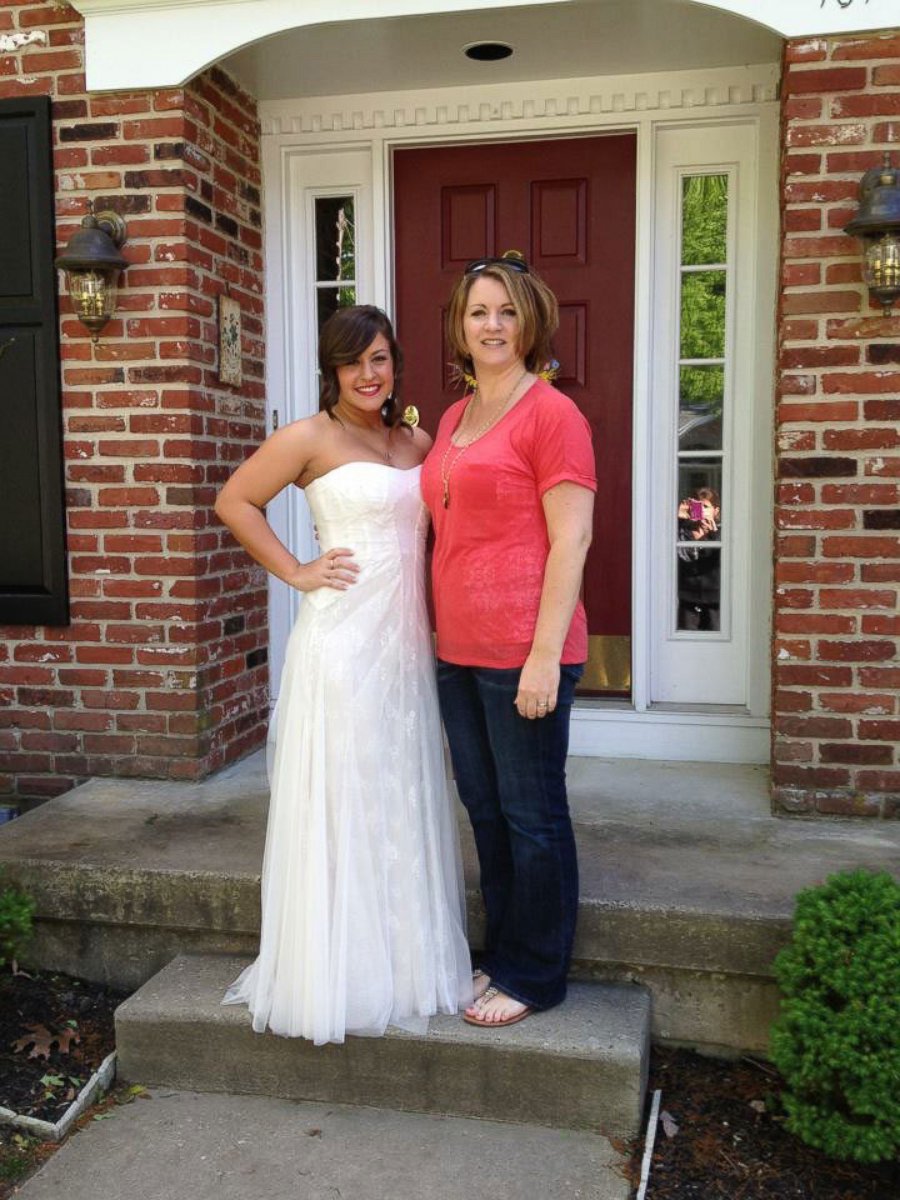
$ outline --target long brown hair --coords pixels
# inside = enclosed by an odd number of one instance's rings
[[[341,395],[336,368],[353,362],[367,349],[377,335],[382,334],[387,340],[393,364],[394,382],[392,394],[382,409],[382,419],[388,428],[403,423],[402,409],[399,401],[403,364],[402,354],[389,319],[381,309],[371,305],[341,307],[327,319],[322,328],[319,339],[318,356],[320,371],[320,410],[325,411],[331,419],[336,419],[333,411]]]
[[[472,361],[465,342],[464,319],[470,290],[477,279],[489,277],[501,283],[507,291],[519,318],[520,328],[518,351],[528,371],[537,372],[545,368],[553,357],[551,342],[559,324],[558,305],[555,295],[543,280],[531,270],[518,270],[500,260],[490,263],[474,273],[463,275],[456,284],[450,298],[447,320],[447,333],[452,365],[462,374],[472,372]]]

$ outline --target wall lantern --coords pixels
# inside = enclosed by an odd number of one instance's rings
[[[55,259],[55,265],[67,273],[70,299],[76,316],[92,333],[93,341],[97,343],[99,333],[115,311],[117,283],[120,271],[129,264],[119,251],[126,239],[127,229],[124,219],[115,211],[103,211],[95,216],[92,211],[82,219],[80,228],[73,233],[64,251]]]
[[[883,165],[867,170],[859,183],[860,205],[856,216],[844,227],[846,233],[859,237],[864,245],[864,280],[870,291],[882,305],[886,316],[890,316],[892,303],[900,293],[900,172],[891,165],[890,153],[885,152]]]

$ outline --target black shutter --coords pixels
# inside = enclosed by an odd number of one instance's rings
[[[54,234],[52,148],[49,98],[0,100],[0,404],[0,624],[67,624],[68,616],[62,464],[58,334]]]

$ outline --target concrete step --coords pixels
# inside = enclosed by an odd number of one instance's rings
[[[650,1030],[650,998],[644,988],[575,983],[565,1004],[500,1031],[469,1026],[458,1017],[434,1017],[424,1037],[392,1029],[382,1038],[350,1038],[342,1045],[314,1046],[307,1041],[254,1033],[246,1008],[220,1005],[223,992],[247,962],[231,955],[179,956],[119,1007],[116,1014],[119,1077],[134,1083],[203,1092],[265,1095],[290,1099],[362,1105],[395,1110],[482,1118],[597,1132],[609,1137],[630,1137],[638,1133],[646,1088]]]
[[[843,868],[865,866],[900,874],[900,822],[802,822],[775,818],[768,814],[764,775],[759,768],[728,765],[572,759],[567,767],[580,864],[581,894],[573,970],[578,979],[644,983],[653,993],[654,1038],[731,1051],[765,1052],[778,1003],[771,962],[789,936],[795,893]],[[0,864],[37,899],[37,924],[27,960],[35,967],[69,972],[125,988],[137,988],[179,953],[255,955],[259,932],[259,877],[268,800],[262,758],[255,756],[199,784],[96,779],[0,828]],[[470,939],[477,949],[481,933],[481,910],[470,830],[464,814],[460,819],[466,867]]]
[[[605,1139],[589,1132],[263,1097],[189,1093],[166,1088],[144,1093],[144,1102],[117,1107],[114,1120],[90,1122],[48,1159],[40,1172],[16,1191],[17,1200],[172,1200],[405,1200],[626,1200],[634,1194],[626,1176],[627,1160]]]

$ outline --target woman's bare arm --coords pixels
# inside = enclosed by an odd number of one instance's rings
[[[556,707],[559,683],[561,655],[580,591],[586,554],[591,542],[594,495],[591,490],[573,482],[565,481],[549,489],[541,498],[551,544],[546,564],[534,639],[520,677],[516,706],[521,715],[531,718],[538,716],[538,702],[547,701],[546,713]]]
[[[308,564],[301,564],[280,540],[266,520],[263,509],[280,491],[302,475],[317,447],[318,437],[313,418],[295,422],[273,433],[231,476],[219,493],[215,507],[216,514],[251,555],[272,574],[302,592],[324,586],[343,589],[354,580],[358,568],[350,561],[352,549],[337,548]]]

